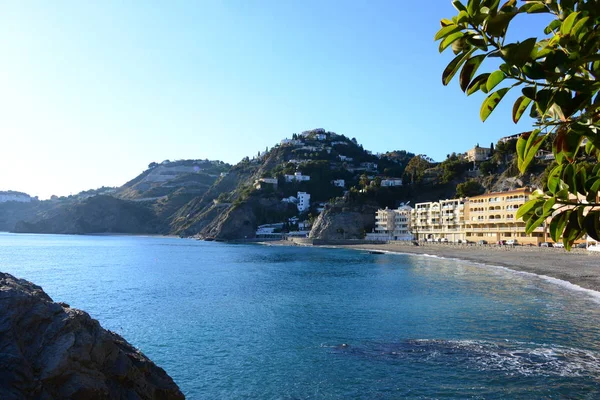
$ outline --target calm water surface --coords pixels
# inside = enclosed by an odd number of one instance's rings
[[[188,398],[333,399],[468,398],[600,398],[600,303],[588,293],[573,291],[542,279],[496,268],[477,266],[465,262],[404,255],[375,255],[347,250],[221,244],[170,238],[112,236],[0,235],[0,270],[40,284],[55,301],[63,301],[89,312],[108,329],[118,332],[162,367],[174,378]]]

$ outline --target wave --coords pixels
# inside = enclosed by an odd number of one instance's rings
[[[595,379],[600,379],[600,354],[595,351],[570,347],[513,341],[494,342],[475,340],[409,339],[398,343],[379,343],[356,346],[348,345],[340,345],[334,346],[320,345],[338,354],[370,358],[376,360],[395,360],[402,359],[411,363],[424,363],[445,366],[455,368],[460,367],[469,369],[474,368],[481,371],[498,372],[507,375],[534,376],[581,377],[591,377]]]

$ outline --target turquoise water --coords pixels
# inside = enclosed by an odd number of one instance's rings
[[[176,381],[188,398],[267,399],[531,398],[600,398],[600,306],[598,298],[533,276],[451,260],[403,255],[374,255],[350,250],[234,245],[169,238],[111,236],[0,235],[0,269],[41,285],[55,301],[63,301],[89,312],[106,328],[118,332],[165,369]]]

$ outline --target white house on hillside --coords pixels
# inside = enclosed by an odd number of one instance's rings
[[[285,178],[286,182],[290,182],[297,181],[299,182],[304,181],[308,181],[310,180],[310,176],[301,175],[303,174],[301,172],[297,172],[293,175],[285,175]]]
[[[338,179],[336,180],[332,180],[331,182],[334,186],[343,188],[344,186],[345,188],[345,180],[343,179]]]
[[[400,178],[390,178],[386,179],[382,179],[381,182],[381,186],[383,187],[387,187],[402,186],[403,182],[404,181]]]

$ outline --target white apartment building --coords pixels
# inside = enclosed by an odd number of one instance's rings
[[[463,199],[447,199],[436,202],[431,202],[417,203],[412,213],[412,234],[419,240],[436,240],[440,239],[452,242],[456,242],[465,240],[465,233],[464,229],[465,221],[464,209],[465,207]]]
[[[411,230],[412,207],[406,205],[402,205],[397,209],[381,209],[377,211],[376,216],[375,234],[367,234],[367,238],[379,240],[412,240],[413,236]]]
[[[297,182],[308,181],[310,180],[310,176],[301,175],[303,174],[300,172],[295,172],[295,174],[293,175],[285,175],[285,178],[286,182],[290,182],[297,181]]]
[[[297,206],[299,212],[303,212],[307,211],[310,207],[310,194],[309,194],[305,192],[299,192],[298,191],[297,196],[298,201]]]

